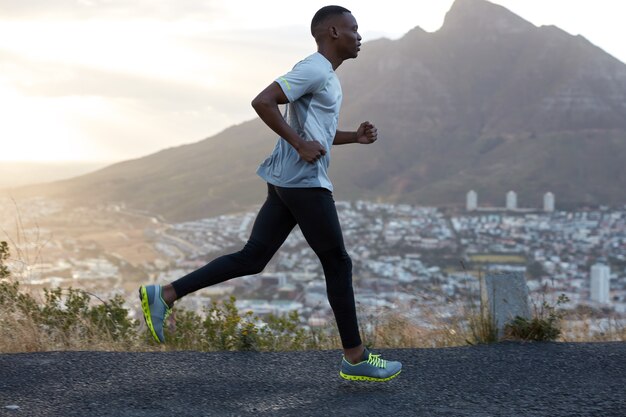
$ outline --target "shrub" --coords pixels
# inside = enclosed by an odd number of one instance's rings
[[[286,315],[281,316],[269,315],[265,320],[265,326],[261,327],[256,334],[256,343],[259,348],[263,350],[295,350],[318,349],[329,348],[331,344],[330,338],[321,330],[316,331],[311,329],[307,330],[302,327],[301,321],[297,311],[293,311]]]
[[[252,312],[240,312],[235,305],[236,298],[231,298],[221,303],[213,302],[210,307],[206,309],[204,318],[197,313],[182,309],[177,309],[173,314],[174,320],[170,321],[171,325],[166,326],[166,339],[171,347],[178,349],[189,349],[207,351],[239,350],[244,351],[277,351],[315,349],[325,348],[329,346],[329,339],[324,332],[303,328],[300,322],[299,314],[295,311],[283,316],[269,315],[263,319],[254,316]]]
[[[59,349],[104,347],[109,348],[127,348],[137,340],[136,321],[129,318],[127,309],[123,307],[124,299],[119,295],[108,301],[103,301],[94,295],[78,289],[44,289],[41,303],[31,295],[21,290],[17,281],[13,282],[9,280],[10,274],[4,262],[9,258],[8,246],[5,241],[0,244],[0,351],[35,351]],[[90,304],[94,297],[100,302],[95,305]]]
[[[9,256],[9,251],[7,242],[3,241],[0,241],[0,280],[9,276],[9,272],[8,269],[4,263],[8,258]]]
[[[128,348],[137,340],[136,321],[129,318],[127,309],[123,307],[124,299],[118,295],[107,302],[103,301],[97,305],[90,305],[93,296],[79,289],[45,289],[43,302],[39,303],[29,294],[21,292],[17,282],[0,282],[0,308],[3,312],[1,320],[2,324],[0,351],[13,351],[22,346],[19,350],[36,350],[103,348],[113,349]]]
[[[505,337],[511,339],[539,341],[554,341],[558,339],[561,334],[560,323],[563,317],[563,313],[557,309],[559,306],[569,301],[568,297],[563,294],[561,294],[553,305],[545,301],[541,304],[540,310],[535,307],[535,316],[529,319],[518,316],[514,318],[511,322],[506,324],[504,329]]]

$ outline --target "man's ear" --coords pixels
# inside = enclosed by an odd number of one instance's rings
[[[333,39],[337,39],[339,37],[337,28],[334,26],[330,26],[328,29],[330,37]]]

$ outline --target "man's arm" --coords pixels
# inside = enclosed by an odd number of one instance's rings
[[[259,93],[251,104],[263,122],[276,133],[290,144],[306,162],[313,163],[327,152],[322,144],[314,140],[310,141],[306,141],[299,136],[296,131],[287,124],[280,112],[278,105],[288,103],[288,99],[279,85],[275,81]]]
[[[357,138],[355,130],[351,132],[347,131],[339,131],[338,129],[334,138],[333,145],[340,145],[347,144],[356,143],[356,138]]]
[[[356,132],[340,131],[338,129],[334,138],[333,145],[340,145],[354,143],[367,144],[371,144],[377,140],[377,131],[376,127],[372,124],[367,121],[362,123],[359,127]]]

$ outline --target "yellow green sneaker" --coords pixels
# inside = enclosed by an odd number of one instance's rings
[[[165,339],[163,331],[163,325],[165,320],[171,312],[171,310],[163,299],[162,296],[162,290],[160,285],[150,285],[146,286],[141,286],[139,290],[139,296],[141,303],[142,312],[147,326],[155,340],[160,343],[164,343]]]
[[[342,357],[340,376],[345,379],[359,381],[373,381],[380,382],[387,381],[399,375],[403,365],[397,361],[390,361],[382,359],[380,354],[373,354],[366,350],[363,356],[368,358],[356,364],[352,364]]]

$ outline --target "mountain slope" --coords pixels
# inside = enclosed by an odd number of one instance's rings
[[[382,39],[366,43],[358,60],[345,62],[338,71],[345,92],[340,127],[346,129],[355,128],[362,120],[371,120],[379,127],[380,141],[370,146],[353,145],[334,148],[331,174],[338,198],[376,198],[430,205],[461,205],[469,188],[478,191],[480,204],[503,204],[504,194],[511,189],[518,190],[520,205],[538,206],[544,192],[555,192],[558,207],[581,204],[625,204],[626,198],[622,190],[626,174],[626,66],[580,36],[572,36],[555,27],[537,27],[499,6],[483,0],[456,0],[439,31],[430,34],[417,27],[397,41]],[[125,201],[131,206],[156,212],[172,220],[192,219],[235,210],[263,201],[264,186],[255,175],[256,168],[273,147],[276,136],[257,119],[228,129],[204,141],[163,151],[147,157],[114,165],[98,172],[74,179],[21,191],[64,197],[75,196],[92,201]]]

